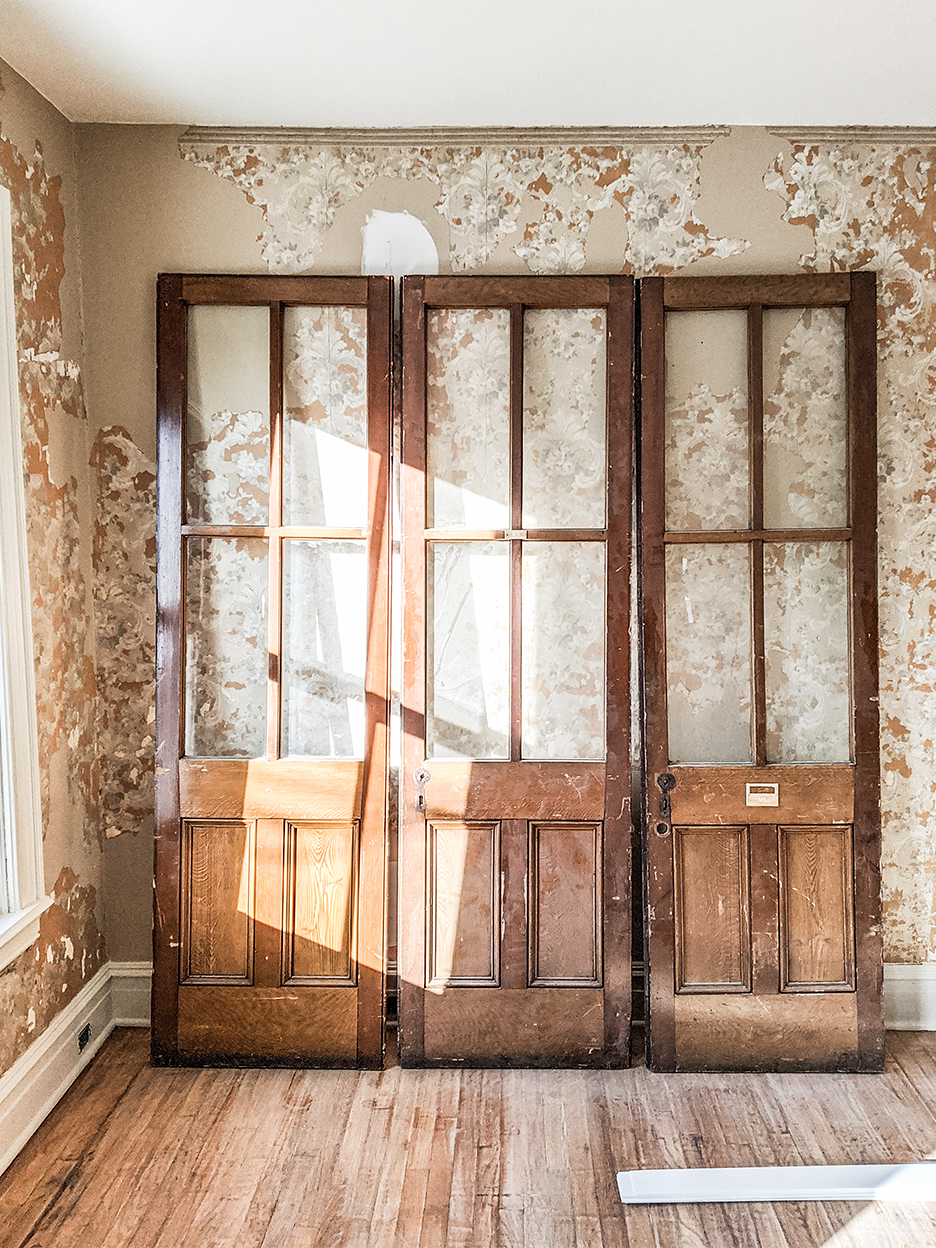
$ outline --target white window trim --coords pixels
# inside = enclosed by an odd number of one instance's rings
[[[40,917],[52,902],[44,893],[40,791],[34,669],[26,533],[15,318],[11,201],[9,190],[0,186],[0,867],[4,874],[0,886],[0,970],[37,939]]]

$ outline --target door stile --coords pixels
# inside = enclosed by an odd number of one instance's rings
[[[155,755],[156,822],[154,856],[154,945],[169,952],[154,960],[152,988],[152,1057],[155,1064],[164,1064],[177,1047],[181,862],[179,782],[177,760],[181,752],[182,727],[179,712],[182,677],[182,541],[179,530],[183,519],[183,476],[182,431],[186,397],[184,361],[186,357],[186,325],[181,276],[163,274],[158,277],[157,333],[158,484],[159,502],[157,517],[157,628],[156,689],[157,723],[162,727],[157,736]]]
[[[368,277],[367,330],[369,348],[368,389],[368,508],[372,526],[369,536],[367,659],[365,693],[366,732],[357,889],[362,902],[357,906],[358,1040],[359,1065],[379,1069],[383,1062],[385,1038],[387,883],[388,861],[389,668],[391,535],[390,530],[390,504],[392,283],[389,277]],[[378,351],[370,350],[371,343],[378,344]],[[381,898],[379,905],[367,900]]]
[[[399,911],[399,1051],[401,1062],[418,1066],[425,1060],[424,1017],[425,952],[427,933],[425,819],[414,807],[410,780],[423,763],[426,719],[426,572],[426,375],[424,279],[412,277],[403,283],[402,325],[403,343],[403,417],[401,498],[403,518],[403,596],[408,608],[404,614],[402,716],[403,735],[400,805],[399,879],[407,882],[408,896],[406,903],[401,892]]]
[[[663,1069],[672,1069],[675,1059],[674,969],[676,956],[675,939],[671,819],[659,781],[667,772],[668,758],[665,734],[655,730],[667,717],[664,604],[665,550],[665,499],[661,469],[665,450],[665,370],[664,347],[665,319],[663,278],[647,278],[641,282],[641,483],[640,506],[642,554],[641,611],[644,670],[643,747],[646,768],[644,833],[646,1033],[648,1060]],[[669,870],[660,870],[659,842],[669,845]]]
[[[609,280],[608,329],[607,437],[608,457],[606,560],[606,754],[603,867],[603,908],[604,1037],[606,1052],[626,1054],[630,1044],[632,979],[632,924],[633,884],[631,790],[631,599],[634,429],[634,382],[635,294],[633,281],[613,275]]]
[[[876,274],[869,272],[851,273],[851,300],[846,313],[846,379],[849,407],[855,413],[848,448],[850,473],[849,518],[853,535],[851,551],[852,604],[851,624],[854,671],[854,730],[855,784],[854,851],[856,891],[856,968],[859,1059],[864,1069],[880,1069],[883,1062],[881,891],[881,847],[878,670],[879,643],[877,589],[876,370],[877,307]]]
[[[281,661],[282,639],[283,545],[279,532],[268,538],[268,664],[267,687],[267,757],[272,760],[279,759],[281,739]],[[283,307],[279,300],[270,304],[270,461],[269,524],[272,529],[281,530],[283,523],[283,386],[282,381]]]

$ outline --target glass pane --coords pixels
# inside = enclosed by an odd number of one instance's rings
[[[510,552],[508,543],[433,543],[430,548],[427,582],[427,616],[429,624],[427,640],[427,752],[431,758],[502,759],[509,758],[510,690],[509,652]]]
[[[430,528],[503,529],[509,525],[510,437],[509,419],[510,317],[508,309],[438,309],[427,313],[427,468],[429,479],[427,503]]]
[[[257,757],[266,754],[265,736],[268,658],[267,615],[267,544],[262,539],[194,538],[186,542],[185,618],[186,638],[185,683],[185,754],[196,757]]]
[[[746,544],[720,545],[670,545],[666,551],[666,632],[669,759],[674,763],[743,763],[753,761],[752,729],[751,598],[749,554]]]
[[[764,562],[767,726],[767,761],[771,763],[844,763],[850,761],[850,712],[848,586],[848,555],[845,543],[799,544],[764,544]]]
[[[367,563],[365,542],[297,541],[283,542],[282,753],[289,756],[359,758],[364,757],[365,731],[364,683],[367,640]]]
[[[188,311],[188,341],[186,507],[189,524],[266,524],[268,515],[270,443],[269,439],[269,307],[193,306]]]
[[[605,548],[601,542],[526,542],[522,549],[522,757],[530,759],[599,759],[604,756],[605,664]]]
[[[847,416],[845,381],[845,316],[843,308],[773,309],[764,312],[764,462],[765,526],[770,528],[843,527],[848,523],[846,472]]]
[[[602,528],[605,523],[606,394],[606,317],[603,309],[535,309],[524,313],[523,480],[523,526],[543,528]]]
[[[366,342],[367,312],[364,307],[288,307],[284,317],[284,524],[363,529],[367,525],[368,483]]]
[[[725,530],[747,529],[750,523],[749,480],[747,349],[747,314],[743,311],[731,311],[667,313],[665,336],[665,460],[666,526],[669,531]]]

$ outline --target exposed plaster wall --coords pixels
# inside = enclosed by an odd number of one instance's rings
[[[34,639],[46,890],[56,899],[42,920],[39,941],[0,973],[0,1072],[5,1071],[97,971],[105,957],[102,904],[102,832],[97,813],[98,764],[95,723],[96,678],[92,594],[92,519],[95,501],[88,465],[88,430],[80,367],[81,353],[80,289],[75,205],[76,189],[73,127],[12,72],[4,70],[0,115],[0,178],[12,195],[15,298],[27,525]]]
[[[936,477],[936,419],[931,408],[936,377],[936,259],[932,242],[936,196],[936,152],[859,144],[851,148],[801,150],[763,130],[739,128],[709,144],[631,144],[625,149],[528,148],[520,149],[206,147],[186,143],[180,161],[177,132],[169,128],[79,126],[83,262],[95,485],[103,501],[95,555],[101,632],[120,640],[101,657],[101,721],[114,743],[104,780],[108,859],[109,938],[114,957],[148,956],[151,810],[152,602],[153,314],[156,274],[159,270],[356,272],[361,268],[361,228],[374,209],[410,212],[423,222],[438,247],[442,272],[548,272],[723,273],[871,267],[881,270],[880,348],[882,677],[886,955],[892,961],[936,961],[936,760],[932,722],[936,604],[933,507]]]

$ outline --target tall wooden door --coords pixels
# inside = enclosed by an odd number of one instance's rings
[[[382,278],[277,278],[164,275],[159,282],[158,359],[159,440],[157,810],[153,1056],[156,1063],[375,1066],[383,1061],[384,1023],[388,663],[390,282]]]
[[[646,687],[646,867],[650,1061],[655,1069],[876,1070],[882,1065],[875,518],[875,278],[869,273],[785,277],[646,280],[641,289],[643,601]]]
[[[403,393],[404,663],[400,870],[400,1056],[405,1065],[619,1066],[628,1061],[630,1000],[629,617],[633,284],[629,278],[441,278],[403,279]]]

